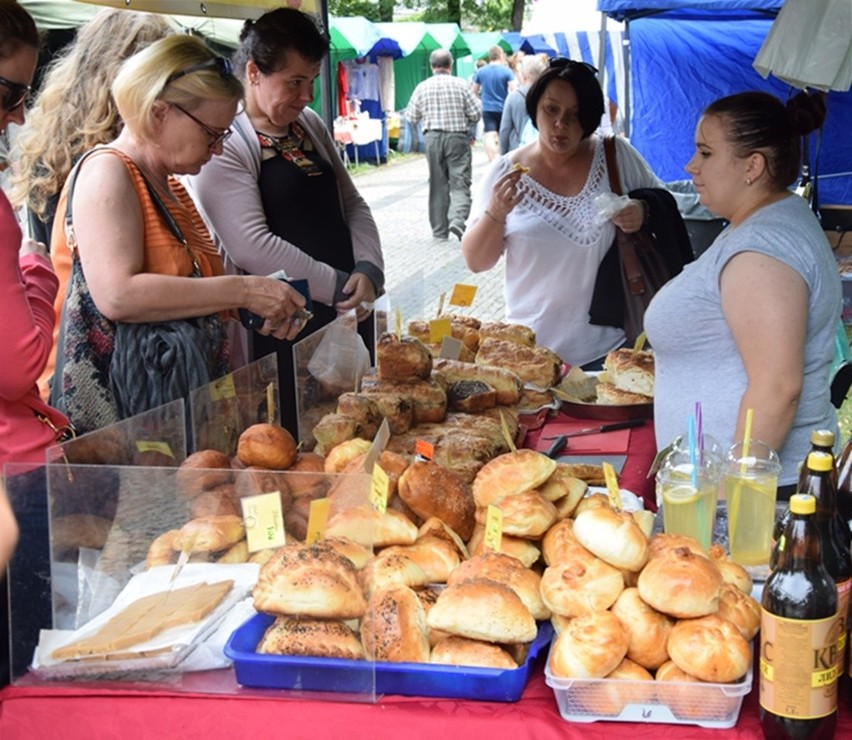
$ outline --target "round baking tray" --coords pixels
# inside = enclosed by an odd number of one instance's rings
[[[561,406],[565,414],[577,418],[584,418],[609,421],[640,419],[653,419],[653,403],[617,405],[607,405],[563,400]]]

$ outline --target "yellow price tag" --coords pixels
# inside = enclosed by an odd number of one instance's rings
[[[389,477],[379,464],[375,464],[372,471],[370,495],[370,502],[373,508],[382,515],[386,514],[389,488]]]
[[[210,394],[211,400],[215,401],[227,399],[236,397],[236,392],[233,374],[228,374],[210,382]]]
[[[640,351],[642,351],[647,339],[646,334],[643,330],[637,337],[634,343],[633,349],[632,351],[634,354]]]
[[[265,549],[281,547],[285,544],[285,535],[280,492],[276,491],[241,499],[241,503],[249,553]]]
[[[429,321],[430,344],[440,344],[442,340],[445,336],[452,336],[452,324],[450,318],[440,318]]]
[[[502,510],[496,506],[492,505],[488,505],[485,526],[484,541],[484,545],[486,549],[496,552],[500,552],[501,548],[503,519]]]
[[[306,537],[306,544],[310,545],[320,541],[324,538],[330,505],[330,499],[326,498],[311,500],[309,507],[309,514]]]
[[[175,456],[168,443],[164,442],[141,440],[136,440],[136,449],[141,453],[150,452],[157,452],[167,456],[175,460]]]
[[[603,462],[602,466],[604,473],[609,501],[612,508],[618,511],[622,511],[622,505],[619,486],[616,473],[612,465],[607,462]]]
[[[450,305],[468,307],[472,305],[477,290],[477,286],[459,284],[455,284],[449,301]]]

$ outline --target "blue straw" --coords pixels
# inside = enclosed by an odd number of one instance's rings
[[[695,416],[691,414],[688,418],[688,439],[690,463],[692,468],[692,483],[693,487],[697,492],[698,488],[698,479],[696,453],[696,431]]]
[[[702,411],[700,402],[695,402],[695,413],[697,433],[697,446],[703,460],[704,441],[703,434]]]

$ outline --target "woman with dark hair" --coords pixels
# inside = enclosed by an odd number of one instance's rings
[[[828,388],[835,330],[841,310],[841,285],[835,260],[820,224],[807,203],[788,189],[800,175],[800,137],[819,127],[826,114],[822,95],[799,94],[786,104],[764,92],[745,92],[717,100],[704,111],[695,133],[696,152],[686,167],[705,207],[731,222],[701,257],[665,286],[654,299],[645,315],[645,325],[656,352],[655,426],[658,445],[665,446],[681,431],[697,400],[702,404],[703,429],[727,445],[743,439],[747,409],[754,409],[751,438],[763,440],[780,452],[783,470],[778,483],[782,489],[797,480],[797,466],[810,449],[809,435],[814,428],[837,428]]]
[[[229,272],[264,275],[283,270],[290,279],[307,279],[315,313],[302,337],[328,324],[339,315],[354,309],[368,347],[372,346],[370,322],[373,303],[384,287],[383,259],[378,231],[369,207],[358,192],[337,151],[333,138],[319,116],[308,108],[329,44],[311,17],[295,9],[279,8],[245,24],[235,58],[235,72],[245,83],[245,111],[234,120],[235,135],[225,143],[224,152],[198,174],[187,179],[187,185],[212,232]],[[245,359],[256,359],[276,351],[278,358],[283,423],[296,435],[297,429],[292,342],[255,337]]]
[[[462,241],[462,249],[468,268],[477,273],[493,268],[504,254],[506,259],[505,280],[506,319],[534,328],[539,343],[550,348],[572,365],[599,366],[606,354],[625,342],[623,329],[589,324],[589,311],[598,267],[614,241],[616,225],[629,233],[640,230],[648,214],[643,201],[632,200],[609,221],[597,220],[594,201],[599,194],[611,192],[602,137],[595,133],[604,112],[603,94],[592,66],[555,57],[526,95],[526,109],[539,134],[536,140],[496,159],[480,183],[473,204],[471,221]],[[663,187],[644,159],[625,139],[615,139],[616,160],[624,193],[639,188]]]

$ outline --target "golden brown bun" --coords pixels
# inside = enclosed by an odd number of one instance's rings
[[[441,594],[426,618],[430,629],[439,629],[455,635],[488,642],[505,643],[531,642],[535,637],[537,630],[535,620],[527,607],[512,589],[500,583],[482,578],[475,578],[447,588]]]
[[[394,662],[429,662],[430,650],[425,611],[417,595],[411,588],[401,585],[394,585],[375,590],[368,601],[367,610],[361,621],[360,632],[367,657],[371,660]]]
[[[248,545],[246,540],[241,540],[230,547],[223,553],[217,557],[215,562],[223,564],[235,564],[248,562],[249,558]]]
[[[749,594],[743,593],[732,583],[723,583],[720,593],[719,606],[717,616],[734,624],[746,640],[750,641],[756,635],[760,628],[761,612],[761,605]]]
[[[753,581],[751,575],[740,565],[729,559],[723,547],[719,544],[715,544],[710,547],[709,553],[710,558],[720,571],[724,582],[729,583],[737,587],[742,593],[750,595],[753,587]]]
[[[370,450],[372,443],[366,439],[354,438],[340,443],[327,451],[324,462],[324,469],[326,473],[342,473],[354,459],[359,459],[363,460],[364,455]]]
[[[388,509],[383,516],[370,505],[363,505],[342,510],[331,516],[327,524],[326,537],[346,537],[364,546],[378,548],[393,545],[404,545],[411,544],[417,539],[417,527],[406,517],[396,510]]]
[[[653,535],[649,541],[650,549],[650,558],[658,557],[667,553],[677,548],[686,548],[694,554],[700,556],[707,557],[707,553],[696,539],[688,535],[674,534],[670,534],[659,532]]]
[[[596,492],[594,493],[587,493],[575,508],[572,516],[575,520],[582,512],[589,509],[606,508],[612,509],[607,493]]]
[[[467,560],[470,556],[467,546],[458,533],[437,517],[429,517],[420,527],[418,530],[417,542],[427,538],[434,537],[448,541],[456,550],[461,560]]]
[[[203,517],[191,520],[182,527],[174,542],[174,546],[179,550],[187,549],[190,553],[213,552],[226,549],[245,537],[245,530],[241,516],[231,515]]]
[[[203,491],[232,481],[231,462],[228,456],[216,450],[207,449],[196,452],[188,456],[181,464],[176,474],[176,482],[179,490],[186,496],[190,498],[198,495]]]
[[[618,512],[608,507],[600,507],[596,509],[583,511],[576,516],[574,524],[574,535],[581,545],[611,565],[617,568],[636,572],[642,569],[648,559],[649,547],[647,538],[629,512]]]
[[[568,617],[554,613],[552,613],[550,621],[553,627],[555,634],[559,635],[572,620],[572,617]]]
[[[736,626],[726,620],[714,615],[693,619],[681,620],[673,627],[668,639],[667,648],[672,661],[682,670],[704,681],[719,683],[727,683],[737,680],[746,674],[751,661],[751,657],[748,643]]]
[[[668,659],[667,640],[674,622],[670,618],[647,605],[641,598],[636,587],[624,589],[610,610],[620,621],[629,638],[627,657],[631,660],[648,669],[656,669]]]
[[[423,520],[433,516],[444,522],[456,532],[463,539],[467,539],[471,536],[475,522],[475,505],[471,489],[458,474],[435,463],[417,461],[407,468],[399,479],[398,490],[401,499]]]
[[[525,346],[530,347],[534,347],[536,343],[536,336],[534,330],[521,324],[517,324],[501,322],[488,322],[481,325],[479,329],[480,341],[490,338],[501,339]]]
[[[359,575],[359,579],[365,593],[369,595],[380,589],[395,585],[402,585],[413,588],[423,587],[430,583],[429,577],[421,566],[405,554],[387,548],[378,555],[369,560]]]
[[[373,553],[369,548],[345,538],[341,537],[327,537],[321,541],[323,544],[331,547],[338,553],[350,560],[357,570],[362,569],[369,561],[373,557]]]
[[[356,633],[348,626],[341,621],[315,619],[304,617],[279,616],[266,631],[257,648],[257,653],[264,654],[291,655],[355,660],[365,660],[364,650]]]
[[[359,618],[365,613],[366,601],[357,577],[357,572],[352,562],[328,545],[320,543],[310,546],[298,544],[282,547],[262,566],[253,593],[255,610],[272,614],[309,616],[324,619],[348,619]]]
[[[672,661],[668,660],[657,669],[655,673],[655,681],[680,682],[688,682],[703,683],[701,680],[683,671]]]
[[[575,562],[587,563],[596,557],[579,543],[573,533],[574,522],[570,519],[563,519],[552,526],[545,535],[541,542],[543,555],[545,563],[550,566],[558,565],[564,563]]]
[[[544,484],[538,487],[539,492],[546,498],[552,502],[562,502],[559,506],[561,519],[571,515],[579,502],[585,495],[588,489],[588,484],[584,481],[573,476],[568,466],[564,463],[557,462],[557,466],[553,473]]]
[[[636,405],[653,403],[653,397],[626,391],[619,389],[611,383],[599,382],[596,387],[597,403],[601,405]]]
[[[608,609],[615,601],[624,588],[624,581],[620,571],[596,557],[587,562],[570,562],[546,568],[541,579],[541,594],[545,604],[552,612],[571,617]]]
[[[475,578],[486,578],[509,586],[521,599],[536,620],[544,620],[550,618],[550,610],[543,601],[540,588],[541,578],[536,572],[524,566],[518,559],[503,553],[487,552],[464,561],[452,572],[447,580],[448,587]]]
[[[238,501],[242,498],[278,491],[281,499],[282,512],[287,510],[292,503],[292,496],[289,484],[291,480],[289,471],[285,473],[251,466],[234,472],[234,498]]]
[[[591,714],[604,717],[618,717],[629,704],[652,704],[655,700],[655,689],[652,675],[644,668],[626,658],[612,672],[605,677],[607,680],[590,683],[585,687],[581,702],[584,710]]]
[[[516,558],[527,567],[531,567],[540,557],[540,549],[531,541],[524,538],[502,535],[500,552]],[[471,556],[480,555],[488,551],[484,544],[484,525],[477,525],[468,544],[468,549]]]
[[[491,504],[497,505],[508,496],[519,494],[537,487],[545,482],[552,475],[556,468],[556,462],[540,453],[530,449],[520,449],[515,452],[511,452],[500,455],[484,465],[477,474],[473,484],[473,494],[477,506],[485,507]]]
[[[479,343],[479,333],[478,326],[469,321],[470,317],[466,317],[442,314],[439,318],[451,320],[451,336],[461,342],[464,350],[475,353]],[[422,320],[408,322],[408,333],[426,344],[430,343],[431,335],[429,322]],[[436,355],[440,353],[440,346],[438,346]]]
[[[207,490],[196,496],[190,501],[190,510],[192,518],[198,518],[223,515],[242,516],[242,512],[237,492],[234,483],[226,483],[211,489]]]
[[[556,510],[555,506],[535,490],[529,490],[518,494],[504,497],[498,505],[502,513],[503,531],[507,535],[533,539],[539,539],[556,520]],[[485,524],[487,517],[487,508],[476,508],[476,521],[481,524]]]
[[[555,676],[570,678],[602,678],[617,668],[626,655],[628,647],[628,638],[619,621],[614,615],[606,611],[598,611],[576,617],[564,627],[551,648],[550,661],[550,671]]]
[[[397,495],[399,478],[411,464],[408,456],[385,450],[379,456],[376,462],[385,472],[388,477],[388,499]],[[340,472],[347,473],[365,473],[364,462],[367,454],[363,454],[351,459]]]
[[[491,365],[512,370],[526,383],[545,389],[557,384],[561,376],[562,361],[554,352],[543,346],[529,347],[505,340],[493,338],[488,338],[480,343],[475,362],[480,365]]]
[[[497,406],[497,394],[495,389],[484,381],[476,380],[464,380],[451,383],[448,390],[448,406],[450,410],[468,413],[475,413]]]
[[[385,333],[377,340],[377,369],[378,377],[383,380],[406,381],[413,378],[427,379],[432,371],[432,357],[427,347],[417,338],[410,336],[399,337],[392,333]]]
[[[158,536],[150,545],[145,564],[146,569],[162,565],[167,565],[176,563],[179,553],[179,549],[174,547],[175,540],[180,534],[180,530],[174,529],[166,532]]]
[[[430,662],[436,664],[483,667],[501,670],[514,670],[519,666],[508,652],[499,646],[485,642],[456,636],[448,636],[436,644],[432,651]]]
[[[663,556],[652,559],[640,573],[638,584],[638,588],[641,599],[657,610],[674,617],[681,618],[700,617],[717,612],[722,578],[716,566],[706,558],[694,554],[686,548],[676,548]]]
[[[441,358],[435,358],[433,362],[434,369],[441,372],[450,384],[463,380],[480,380],[495,388],[497,403],[503,406],[515,406],[519,401],[523,382],[517,374],[510,369],[486,365],[480,365],[473,362],[466,362]]]
[[[262,565],[268,561],[274,554],[276,550],[275,548],[269,548],[260,550],[250,554],[247,561],[255,564]]]
[[[631,348],[623,348],[611,352],[606,356],[603,367],[611,383],[618,389],[630,393],[638,394],[652,398],[654,394],[655,365],[653,353],[648,351],[635,351]]]
[[[276,425],[264,423],[258,423],[247,428],[239,437],[237,453],[241,461],[248,466],[254,466],[268,469],[285,470],[295,462],[297,454],[297,445],[291,433],[286,429]]]

